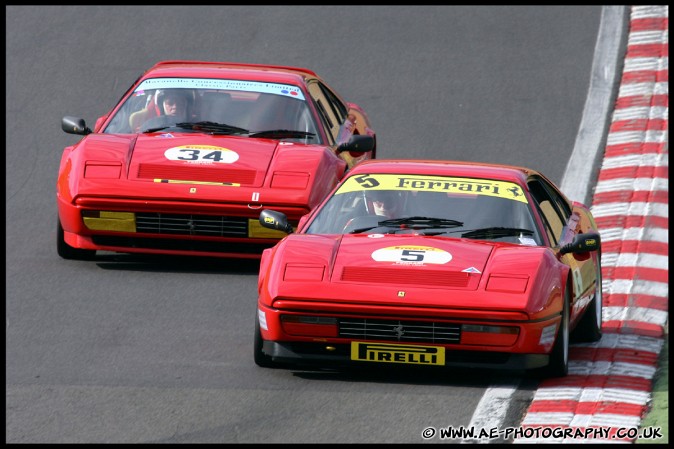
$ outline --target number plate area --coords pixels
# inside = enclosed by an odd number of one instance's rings
[[[445,362],[445,348],[443,347],[394,344],[366,342],[357,342],[351,342],[351,360],[358,361],[385,363],[395,363],[425,365],[435,365],[444,366]]]

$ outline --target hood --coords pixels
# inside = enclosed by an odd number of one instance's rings
[[[346,162],[335,155],[329,147],[280,141],[269,139],[232,136],[218,136],[194,133],[157,133],[130,135],[106,134],[89,134],[68,152],[61,174],[61,195],[71,200],[80,197],[101,197],[102,192],[111,197],[191,201],[213,201],[246,204],[253,202],[265,207],[295,206],[293,219],[297,220],[320,202],[336,184],[345,171]]]
[[[324,235],[290,234],[271,251],[261,265],[260,276],[260,300],[273,307],[304,309],[308,307],[336,310],[353,304],[364,310],[371,306],[466,308],[466,307],[499,310],[521,310],[529,304],[532,296],[546,296],[550,292],[538,292],[537,272],[551,273],[554,256],[546,248],[495,242],[407,234],[399,235],[385,234]],[[541,285],[551,285],[548,278]],[[315,306],[302,306],[311,301]]]
[[[195,182],[258,187],[262,186],[278,142],[271,140],[240,138],[228,136],[214,136],[199,134],[182,134],[163,133],[157,134],[139,135],[136,141],[129,147],[129,180],[153,180],[161,182],[197,181]]]
[[[268,288],[264,295],[271,305],[279,305],[274,301],[317,301],[333,303],[349,303],[391,305],[406,305],[447,306],[453,303],[465,305],[466,295],[476,294],[493,252],[498,243],[416,235],[364,234],[329,236],[298,234],[291,234],[277,245],[266,274],[271,282],[261,284],[263,289]],[[447,294],[453,290],[457,294]]]
[[[464,289],[475,290],[493,247],[482,242],[467,242],[451,239],[404,235],[361,234],[344,236],[341,241],[332,268],[331,279],[333,283],[370,283],[396,285],[416,285],[430,287]]]

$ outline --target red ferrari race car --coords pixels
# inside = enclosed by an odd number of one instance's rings
[[[375,134],[364,111],[356,104],[345,101],[313,71],[302,68],[219,62],[167,61],[158,63],[141,75],[110,111],[96,121],[93,132],[81,118],[67,116],[61,121],[64,132],[84,136],[77,144],[64,148],[60,164],[56,189],[58,211],[57,254],[66,259],[92,259],[98,250],[118,252],[259,258],[263,249],[275,245],[286,234],[261,227],[258,220],[261,208],[273,208],[285,213],[292,225],[319,204],[351,167],[376,155]]]
[[[581,203],[569,201],[555,185],[535,170],[520,167],[448,161],[378,160],[359,163],[317,209],[301,219],[295,234],[283,211],[263,210],[260,215],[260,225],[290,234],[272,248],[264,251],[260,263],[257,315],[255,319],[254,360],[258,366],[403,364],[433,366],[528,370],[536,376],[556,377],[568,374],[569,341],[596,341],[601,338],[602,306],[600,252],[600,236],[590,210]]]

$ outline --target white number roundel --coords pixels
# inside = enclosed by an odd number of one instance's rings
[[[206,145],[181,145],[183,146],[173,147],[166,150],[164,154],[167,159],[179,161],[207,163],[232,163],[239,159],[239,155],[235,152],[226,148]]]
[[[371,256],[375,261],[384,262],[409,263],[419,263],[442,264],[450,262],[452,258],[451,254],[438,248],[422,246],[394,246],[379,249],[373,252]]]

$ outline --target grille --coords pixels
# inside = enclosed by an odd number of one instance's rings
[[[369,319],[357,319],[350,318],[339,320],[339,336],[342,337],[366,340],[377,340],[428,343],[458,344],[460,340],[460,325],[456,324],[420,321],[379,320]]]
[[[248,237],[248,218],[234,217],[198,215],[167,214],[158,213],[136,213],[136,231],[142,233],[158,234],[189,235],[216,237]]]

